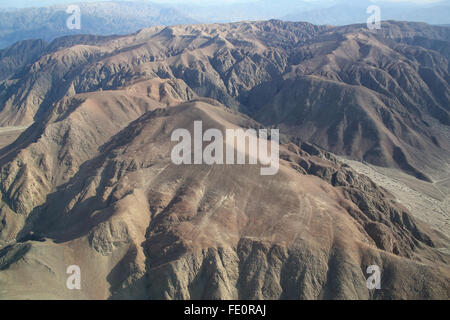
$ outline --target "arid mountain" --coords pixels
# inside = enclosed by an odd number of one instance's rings
[[[33,7],[29,8],[0,10],[0,48],[4,48],[18,41],[24,40],[41,39],[49,42],[56,38],[68,35],[87,34],[103,35],[126,34],[132,33],[144,28],[159,25],[170,25],[195,23],[196,21],[180,12],[176,8],[154,3],[144,2],[114,1],[82,2],[77,2],[45,7],[35,7],[38,3]],[[71,17],[71,13],[66,12],[70,5],[75,3],[80,9],[80,29],[69,29],[66,22]]]
[[[428,180],[427,173],[436,178],[441,177],[442,172],[449,172],[449,157],[450,93],[448,67],[449,41],[431,40],[426,45],[421,35],[413,35],[416,31],[408,25],[394,25],[383,33],[377,35],[347,27],[326,32],[311,43],[297,48],[293,59],[297,59],[282,76],[253,88],[244,102],[250,108],[250,113],[261,122],[284,127],[291,133],[313,142],[332,152],[343,154],[381,166],[396,166],[421,179]],[[402,39],[395,43],[389,42],[386,38]]]
[[[417,218],[391,194],[323,149],[409,172],[425,180],[448,174],[449,85],[448,81],[449,29],[420,24],[389,22],[378,32],[365,30],[362,26],[320,27],[305,23],[263,22],[150,28],[128,36],[104,37],[81,36],[61,38],[25,53],[20,48],[35,48],[31,42],[20,43],[1,52],[0,68],[6,71],[0,84],[0,123],[11,128],[30,125],[15,141],[0,150],[0,298],[181,299],[442,299],[450,298],[449,238]],[[259,165],[174,165],[171,160],[171,133],[182,127],[192,132],[195,120],[201,120],[205,129],[281,127],[282,137],[280,145],[280,170],[276,176],[260,176]],[[67,290],[67,266],[79,265],[82,273],[82,290]],[[377,264],[382,270],[382,290],[368,290],[366,268]]]
[[[93,123],[107,123],[116,117],[123,118],[116,110],[127,107],[123,93],[103,92],[108,98],[107,106],[93,94],[89,94],[84,102],[55,109],[55,116],[47,120],[45,132],[32,144],[21,149],[21,154],[2,168],[2,190],[6,191],[2,203],[4,227],[1,235],[6,244],[0,253],[0,279],[3,297],[60,298],[238,299],[394,298],[443,298],[449,296],[450,280],[449,257],[436,249],[448,246],[448,240],[415,220],[382,189],[335,160],[332,156],[308,144],[288,142],[281,147],[281,171],[275,176],[260,176],[258,166],[209,165],[174,165],[170,158],[170,135],[177,127],[192,130],[194,120],[202,120],[205,128],[259,128],[254,121],[213,101],[199,100],[145,113],[105,143],[101,132],[112,132],[118,128],[112,125],[99,132]],[[367,289],[364,272],[368,265],[378,264],[384,271],[383,291],[375,293]],[[65,289],[65,267],[78,264],[83,272],[83,290],[75,292]],[[71,150],[78,150],[78,160],[71,156]],[[28,194],[27,198],[13,198],[17,194]],[[67,142],[54,141],[62,136]]]
[[[287,23],[279,21],[149,28],[130,36],[106,38],[82,36],[58,39],[46,47],[40,43],[24,57],[14,54],[16,47],[25,47],[28,43],[20,43],[0,53],[0,65],[5,72],[0,87],[0,125],[7,126],[27,125],[37,119],[62,98],[77,93],[114,89],[132,82],[148,79],[179,79],[200,96],[210,97],[250,115],[263,124],[281,126],[285,132],[316,144],[330,151],[382,166],[395,166],[421,179],[428,181],[441,178],[441,172],[450,173],[449,107],[450,93],[448,68],[450,49],[450,28],[411,23],[385,22],[380,31],[371,31],[362,25],[339,27],[320,27],[305,23]]]
[[[380,13],[382,20],[412,21],[419,22],[424,22],[435,25],[446,24],[449,20],[448,13],[450,9],[450,2],[447,0],[438,1],[434,2],[430,1],[419,1],[415,2],[401,1],[379,1],[361,0],[356,2],[340,1],[338,0],[326,7],[318,8],[314,8],[292,11],[284,16],[280,16],[283,20],[292,21],[305,21],[316,24],[343,25],[365,22],[369,16],[367,13],[367,8],[372,5],[376,5],[380,7]]]

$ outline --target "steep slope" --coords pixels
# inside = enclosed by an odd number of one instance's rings
[[[25,66],[33,62],[37,58],[42,55],[47,44],[41,40],[30,40],[28,41],[22,41],[18,42],[4,50],[0,50],[0,80],[5,80],[13,74],[21,70]]]
[[[4,83],[4,95],[1,100],[0,124],[7,125],[29,124],[35,115],[47,108],[49,103],[57,101],[67,94],[109,89],[114,89],[131,81],[156,78],[175,78],[184,80],[197,94],[215,97],[231,106],[238,106],[238,102],[234,100],[241,90],[246,90],[283,72],[286,66],[288,56],[284,49],[298,42],[308,41],[323,28],[304,23],[291,24],[289,29],[284,23],[275,21],[268,23],[239,23],[228,25],[201,25],[146,29],[136,34],[126,37],[113,38],[108,41],[74,41],[69,45],[71,37],[56,40],[44,54],[19,75],[11,76]],[[21,113],[30,114],[29,118],[16,115]]]
[[[57,103],[42,121],[31,126],[12,144],[0,150],[0,188],[2,195],[0,203],[0,217],[5,223],[0,230],[0,244],[13,239],[22,226],[23,220],[35,207],[44,203],[48,194],[67,181],[77,172],[83,163],[98,154],[98,148],[121,129],[147,111],[159,107],[163,107],[191,99],[195,95],[179,81],[165,80],[151,80],[134,85],[121,90],[107,91],[76,95],[70,98],[66,98]],[[17,218],[9,224],[11,216]]]
[[[417,25],[396,23],[379,33],[373,33],[362,27],[342,27],[337,31],[333,29],[316,38],[312,43],[296,48],[293,58],[294,62],[283,76],[254,88],[242,98],[243,103],[248,106],[251,115],[263,123],[285,127],[286,132],[297,135],[335,153],[349,155],[356,159],[387,167],[397,167],[421,179],[429,180],[428,175],[435,179],[441,178],[442,172],[449,173],[449,126],[450,122],[449,111],[450,92],[448,71],[449,41],[438,40],[443,29],[431,30],[422,29]],[[417,29],[424,33],[417,35]]]
[[[381,30],[374,32],[361,25],[338,27],[320,27],[305,23],[289,23],[273,20],[264,22],[166,27],[154,27],[129,36],[96,39],[66,38],[57,40],[47,48],[43,54],[20,72],[0,82],[0,125],[7,126],[26,125],[44,115],[50,106],[64,97],[79,93],[115,89],[133,82],[151,79],[180,79],[198,95],[216,99],[231,108],[243,111],[264,124],[280,126],[285,132],[310,141],[336,153],[379,165],[399,168],[423,180],[439,180],[441,171],[449,172],[450,145],[448,141],[450,121],[449,108],[450,87],[448,70],[450,29],[415,23],[385,22]]]
[[[187,128],[192,134],[194,120],[202,120],[204,128],[259,128],[257,123],[210,100],[196,100],[176,106],[147,112],[103,145],[97,155],[85,162],[70,180],[48,196],[46,202],[34,209],[16,238],[0,251],[1,297],[90,298],[210,299],[239,299],[392,298],[448,298],[450,285],[449,257],[433,248],[443,246],[446,240],[413,219],[404,208],[396,204],[387,192],[338,162],[330,155],[308,144],[293,141],[281,146],[281,171],[275,176],[260,176],[259,166],[245,165],[174,165],[169,158],[174,143],[169,140],[174,129]],[[73,264],[80,265],[82,273],[82,291],[65,290],[65,267]],[[383,269],[382,291],[369,291],[366,286],[366,267],[374,263]],[[16,281],[17,277],[28,281]]]
[[[359,25],[334,28],[307,23],[261,22],[149,28],[128,36],[97,37],[81,36],[60,38],[24,55],[16,55],[32,43],[23,42],[2,52],[4,79],[0,81],[0,124],[7,127],[29,126],[13,143],[0,149],[0,298],[71,298],[113,299],[140,298],[163,299],[211,298],[268,299],[365,298],[379,299],[432,298],[447,299],[450,295],[449,238],[416,219],[388,192],[320,148],[392,168],[399,168],[421,179],[445,185],[449,167],[449,29],[411,23],[388,22],[380,32],[371,32]],[[183,127],[192,132],[193,121],[202,120],[205,129],[281,127],[280,170],[276,176],[260,176],[258,165],[173,165],[170,159],[172,131]],[[382,267],[382,291],[367,290],[365,270],[370,264]],[[79,264],[82,271],[82,291],[71,291],[66,288],[66,267]]]

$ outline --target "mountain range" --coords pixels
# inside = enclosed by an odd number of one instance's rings
[[[120,35],[132,33],[151,26],[165,26],[181,24],[206,23],[220,23],[277,19],[309,22],[315,24],[342,25],[366,22],[370,15],[366,12],[368,7],[374,5],[380,6],[381,20],[391,20],[425,22],[430,24],[439,25],[450,23],[448,16],[450,9],[450,2],[446,0],[428,3],[365,0],[350,4],[343,0],[322,0],[318,1],[298,0],[280,0],[275,2],[269,0],[226,3],[209,2],[204,4],[185,2],[170,4],[153,3],[149,1],[95,1],[76,3],[67,2],[51,5],[54,1],[40,2],[42,7],[37,7],[35,3],[28,1],[20,1],[14,4],[17,8],[13,8],[0,4],[0,48],[4,48],[22,40],[41,39],[49,42],[60,36],[80,34],[111,35]],[[81,21],[80,29],[70,29],[65,25],[71,14],[66,12],[69,6],[76,4],[80,7]]]
[[[449,187],[450,166],[450,89],[449,80],[450,28],[419,23],[384,21],[382,30],[368,30],[365,25],[317,26],[306,22],[266,21],[150,27],[129,35],[104,36],[72,35],[50,41],[24,40],[0,51],[0,124],[9,136],[0,153],[0,298],[64,299],[447,299],[450,295]],[[175,165],[171,160],[171,132],[182,127],[192,133],[194,121],[202,121],[204,129],[280,128],[280,170],[276,176],[260,176],[258,165]],[[421,200],[432,199],[442,209],[425,215],[389,189],[392,182],[382,186],[343,160],[349,159],[408,176],[411,188],[423,187]],[[66,267],[77,264],[82,271],[82,290],[66,290]],[[368,266],[377,265],[382,269],[382,290],[369,290],[366,284]]]
[[[104,35],[127,34],[155,25],[170,25],[195,23],[195,20],[186,16],[177,9],[163,5],[143,2],[131,2],[112,1],[108,2],[78,3],[80,10],[80,29],[69,29],[66,22],[72,14],[65,12],[70,5],[57,5],[46,7],[36,7],[17,9],[0,9],[0,48],[6,47],[20,40],[39,39],[50,41],[65,35],[88,34]]]
[[[48,44],[39,40],[21,42],[0,52],[0,68],[2,76],[0,99],[0,126],[19,126],[28,125],[37,120],[60,99],[80,93],[102,90],[114,90],[129,83],[154,78],[180,80],[195,94],[215,99],[226,105],[249,115],[263,124],[281,126],[286,134],[297,136],[338,154],[343,154],[381,166],[397,167],[425,181],[440,177],[443,172],[449,172],[448,162],[450,146],[448,137],[450,88],[448,84],[449,28],[387,21],[384,28],[378,32],[372,32],[363,25],[336,27],[316,26],[306,23],[289,23],[273,20],[269,22],[244,23],[150,28],[130,36],[112,37],[79,36],[60,38]]]

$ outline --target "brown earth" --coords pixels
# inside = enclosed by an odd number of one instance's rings
[[[0,252],[0,280],[3,298],[77,298],[220,299],[361,299],[448,298],[450,277],[448,266],[449,256],[434,248],[449,245],[445,237],[412,218],[405,208],[397,204],[388,192],[334,159],[331,155],[309,144],[288,142],[281,147],[281,168],[277,176],[260,176],[259,166],[243,165],[173,165],[170,159],[170,133],[179,127],[193,131],[193,121],[202,119],[204,128],[258,128],[258,123],[213,101],[197,100],[166,109],[158,109],[145,113],[103,145],[82,164],[73,176],[54,190],[40,190],[42,197],[33,196],[28,200],[41,202],[31,204],[23,198],[18,204],[11,198],[2,198],[2,213],[6,226],[18,216],[23,218],[20,228],[3,229],[4,248]],[[65,268],[72,264],[80,265],[82,272],[82,290],[74,292],[65,288]],[[367,290],[365,268],[375,263],[383,270],[382,291]],[[61,124],[66,123],[85,111],[82,103]],[[60,168],[44,171],[55,176],[40,178],[58,182]],[[53,137],[43,134],[37,143],[42,148]],[[73,140],[72,147],[80,148],[84,140]],[[88,110],[96,110],[93,103]],[[32,172],[44,172],[36,168]]]
[[[273,20],[265,22],[243,22],[239,23],[148,28],[129,36],[111,37],[78,36],[61,38],[48,45],[38,41],[20,43],[0,52],[0,68],[2,75],[0,86],[0,125],[7,126],[27,125],[45,116],[46,112],[62,98],[76,94],[101,90],[114,90],[134,82],[150,79],[178,79],[198,95],[216,99],[228,106],[246,112],[264,125],[275,125],[289,134],[314,143],[337,154],[350,156],[356,160],[363,160],[379,166],[398,168],[425,181],[439,180],[441,172],[449,173],[450,146],[449,79],[450,29],[417,23],[384,22],[381,31],[370,31],[363,24],[341,27],[317,26],[306,23],[292,23]]]
[[[389,22],[380,33],[371,33],[360,26],[320,27],[304,23],[264,22],[148,28],[130,36],[106,38],[86,36],[60,39],[48,46],[19,57],[20,45],[0,53],[0,68],[6,72],[0,84],[0,124],[6,126],[30,125],[17,139],[0,151],[0,298],[186,299],[449,299],[450,287],[449,246],[449,237],[419,220],[389,192],[311,142],[335,152],[406,172],[445,187],[449,161],[448,130],[448,29],[412,23]],[[192,129],[194,120],[202,120],[204,128],[260,128],[274,125],[282,127],[280,172],[274,176],[261,176],[257,165],[175,165],[170,161],[171,133],[178,128]],[[66,289],[66,267],[75,264],[82,268],[82,291]],[[378,265],[382,271],[382,289],[374,291],[366,287],[368,265]],[[15,68],[4,67],[12,60]]]

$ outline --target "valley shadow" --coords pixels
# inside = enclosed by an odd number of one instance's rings
[[[31,239],[39,239],[48,238],[57,243],[67,242],[86,235],[93,227],[109,219],[113,213],[111,205],[114,201],[111,195],[105,200],[101,198],[101,194],[109,180],[113,177],[115,172],[114,163],[114,156],[111,151],[130,142],[134,137],[126,130],[131,130],[135,133],[140,130],[137,122],[140,118],[114,136],[107,142],[99,148],[99,155],[94,158],[83,163],[76,174],[66,183],[58,187],[56,191],[48,195],[44,204],[34,208],[28,216],[22,229],[16,238],[19,243]],[[96,186],[95,195],[88,198],[83,198],[87,191],[86,189],[93,180],[99,176],[100,180]],[[75,199],[82,199],[74,204]],[[148,113],[153,114],[154,110]]]

